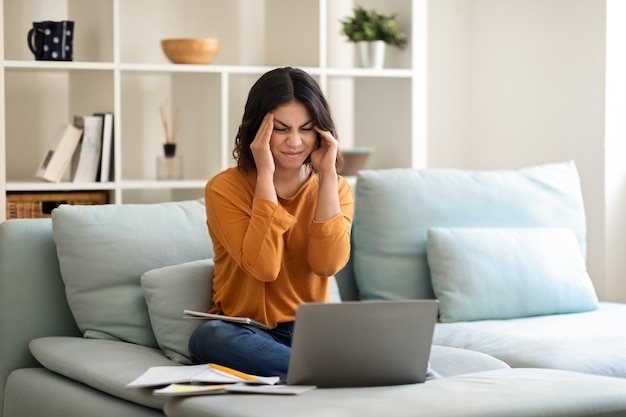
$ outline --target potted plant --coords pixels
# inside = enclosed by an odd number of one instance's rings
[[[342,26],[341,33],[347,37],[349,41],[357,44],[361,60],[361,65],[365,67],[382,68],[384,61],[385,46],[390,45],[403,49],[407,42],[406,35],[398,28],[395,18],[395,14],[388,15],[379,13],[375,10],[368,10],[360,6],[353,8],[353,15],[346,17],[340,21]]]

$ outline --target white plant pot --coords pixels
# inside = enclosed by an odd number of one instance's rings
[[[379,69],[383,68],[385,56],[385,50],[386,46],[385,41],[363,41],[357,42],[361,67]]]

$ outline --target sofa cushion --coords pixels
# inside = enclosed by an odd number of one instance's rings
[[[440,321],[445,322],[481,320],[486,319],[505,319],[541,315],[589,311],[597,308],[597,296],[587,272],[581,249],[573,232],[564,228],[437,228],[428,230],[427,255],[431,273],[432,284],[440,305]]]
[[[425,383],[380,387],[329,389],[316,389],[303,394],[277,400],[275,396],[263,395],[238,395],[236,402],[230,395],[210,396],[194,396],[168,402],[164,410],[168,417],[196,417],[209,416],[232,417],[252,416],[258,417],[327,416],[339,417],[356,416],[483,417],[487,416],[528,417],[565,416],[621,416],[626,408],[626,382],[622,379],[580,374],[566,371],[542,369],[499,369],[432,380]]]
[[[495,357],[514,367],[523,368],[551,368],[616,377],[626,378],[626,304],[599,301],[597,309],[589,312],[528,317],[504,320],[483,320],[468,322],[436,323],[433,340],[434,344],[450,346],[482,352]]]
[[[173,203],[84,206],[62,205],[52,212],[53,233],[69,306],[79,327],[86,337],[121,340],[157,348],[157,343],[152,331],[147,308],[140,286],[140,276],[145,272],[159,267],[212,257],[212,247],[205,223],[205,207],[200,200]]]
[[[7,381],[6,396],[7,400],[4,405],[4,417],[32,417],[36,416],[57,417],[102,417],[121,416],[144,417],[164,417],[163,410],[151,408],[133,402],[114,398],[110,395],[41,367],[35,368],[21,368],[12,372]]]
[[[141,278],[141,284],[147,304],[154,333],[159,346],[163,352],[169,359],[185,364],[190,364],[188,348],[188,341],[192,333],[202,321],[183,318],[183,311],[187,309],[199,311],[208,311],[211,306],[213,270],[213,259],[207,259],[155,269],[144,273]]]
[[[584,254],[586,234],[585,215],[579,178],[573,161],[512,170],[472,171],[448,169],[415,169],[362,170],[358,172],[355,193],[355,213],[352,232],[353,252],[353,267],[360,299],[434,298],[426,252],[427,229],[437,227],[565,227],[573,230]]]
[[[499,369],[506,369],[511,367],[508,364],[496,358],[486,354],[466,349],[462,349],[451,347],[433,344],[430,351],[429,364],[428,380],[439,378],[449,377],[469,373],[480,372]]]
[[[45,368],[106,393],[110,395],[152,408],[162,409],[165,402],[164,398],[154,396],[151,389],[129,389],[125,386],[153,366],[170,366],[178,364],[165,358],[159,350],[118,341],[86,339],[77,337],[45,337],[31,341],[29,347],[32,354]]]

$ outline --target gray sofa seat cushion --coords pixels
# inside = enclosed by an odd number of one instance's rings
[[[7,381],[4,417],[24,417],[47,416],[80,417],[113,417],[121,416],[144,417],[164,417],[163,411],[120,399],[113,398],[109,395],[40,367],[41,368],[25,368],[14,371],[9,377]]]
[[[395,417],[445,417],[526,416],[623,416],[626,411],[626,383],[623,379],[573,373],[568,371],[537,369],[501,369],[432,380],[417,384],[384,387],[331,389],[317,389],[298,396],[282,397],[255,395],[238,395],[236,399],[229,395],[177,398],[166,404],[165,413],[170,417],[236,417],[247,416],[264,417],[321,416],[344,417],[380,416]]]
[[[533,317],[504,320],[488,320],[471,322],[437,323],[435,330],[433,343],[478,351],[499,358],[513,367],[526,367],[555,368],[594,374],[626,378],[626,304],[599,302],[598,309],[589,312]]]
[[[428,379],[447,377],[470,373],[501,369],[507,369],[511,367],[504,362],[491,356],[482,353],[464,349],[436,345],[432,345],[429,360],[430,369],[429,370]]]
[[[162,397],[154,397],[150,389],[129,389],[124,386],[132,381],[152,366],[164,366],[181,365],[168,359],[159,350],[123,342],[73,337],[44,337],[32,341],[29,345],[32,354],[45,368],[119,398],[156,409],[162,409],[166,400]]]

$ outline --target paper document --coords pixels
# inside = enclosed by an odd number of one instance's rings
[[[205,385],[175,384],[171,384],[163,388],[156,389],[152,392],[156,396],[184,396],[201,395],[222,394],[226,393],[225,387],[230,386],[225,384],[219,385]]]
[[[196,382],[212,384],[233,384],[239,382],[251,382],[263,385],[272,385],[278,383],[280,379],[278,376],[274,377],[265,377],[245,374],[238,371],[216,365],[212,365],[202,364],[203,365],[180,366],[163,366],[151,367],[143,374],[125,386],[128,388],[140,388],[162,386],[179,383],[192,383]]]
[[[227,392],[247,393],[254,394],[286,395],[297,395],[317,388],[313,385],[252,385],[244,383],[236,383],[238,384],[228,385],[223,389]]]
[[[251,385],[244,383],[238,383],[234,384],[210,385],[186,384],[171,384],[163,388],[156,389],[152,392],[157,396],[184,396],[207,395],[212,395],[230,393],[243,393],[254,394],[277,395],[297,395],[315,389],[315,386],[311,386],[295,385],[291,386],[287,385]]]

